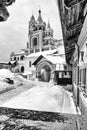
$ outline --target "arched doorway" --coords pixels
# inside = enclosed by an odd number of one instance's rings
[[[37,69],[37,77],[39,77],[41,81],[48,82],[49,82],[51,77],[51,73],[54,69],[54,67],[50,62],[46,61],[42,61],[38,64]]]
[[[51,81],[50,80],[51,73],[51,69],[48,65],[44,65],[41,69],[41,80],[47,82]]]
[[[36,47],[38,44],[38,39],[39,38],[35,37],[32,39],[33,45],[33,47]]]
[[[21,72],[24,72],[24,66],[21,66]]]

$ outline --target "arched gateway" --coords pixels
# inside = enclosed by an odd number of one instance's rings
[[[32,65],[34,65],[36,68],[36,77],[42,81],[49,82],[51,80],[52,81],[54,77],[54,73],[53,73],[56,69],[59,70],[61,69],[62,71],[64,66],[63,63],[64,65],[64,61],[62,57],[61,56],[51,55],[47,55],[43,54],[45,55],[40,55],[34,62]]]
[[[51,77],[51,73],[52,73],[55,67],[52,63],[46,60],[41,60],[36,66],[36,75],[39,79],[40,78],[41,81],[49,82]]]

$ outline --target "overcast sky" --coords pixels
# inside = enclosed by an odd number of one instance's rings
[[[58,8],[56,4],[56,0],[16,0],[16,2],[12,5],[8,7],[8,10],[10,14],[10,16],[6,22],[0,22],[0,62],[4,61],[8,61],[11,52],[19,52],[22,50],[20,49],[26,48],[26,44],[28,40],[28,23],[33,12],[34,17],[35,15],[35,17],[37,21],[39,7],[40,5],[43,21],[45,21],[47,23],[49,18],[49,20],[52,28],[53,28],[54,32],[54,38],[61,39],[62,39],[62,34],[60,21],[59,16]]]

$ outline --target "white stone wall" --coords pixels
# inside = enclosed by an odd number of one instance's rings
[[[36,57],[26,57],[24,61],[25,71],[26,72],[30,70],[31,72],[31,70],[35,70],[34,64],[33,66],[32,63],[38,58]],[[29,67],[29,62],[31,62],[31,67]]]

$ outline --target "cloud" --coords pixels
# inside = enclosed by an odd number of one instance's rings
[[[51,26],[54,30],[54,37],[58,39],[62,38],[61,27],[59,18],[58,13],[58,9],[55,1],[53,0],[21,0],[16,0],[16,2],[12,5],[8,7],[9,13],[10,11],[10,16],[6,22],[4,22],[0,23],[0,60],[8,60],[9,58],[10,53],[14,51],[15,52],[17,52],[23,48],[27,47],[26,46],[26,42],[28,41],[28,23],[32,14],[32,12],[35,16],[35,17],[37,21],[38,14],[39,4],[42,12],[42,16],[43,20],[47,23],[49,18]],[[2,53],[5,52],[4,54]]]

